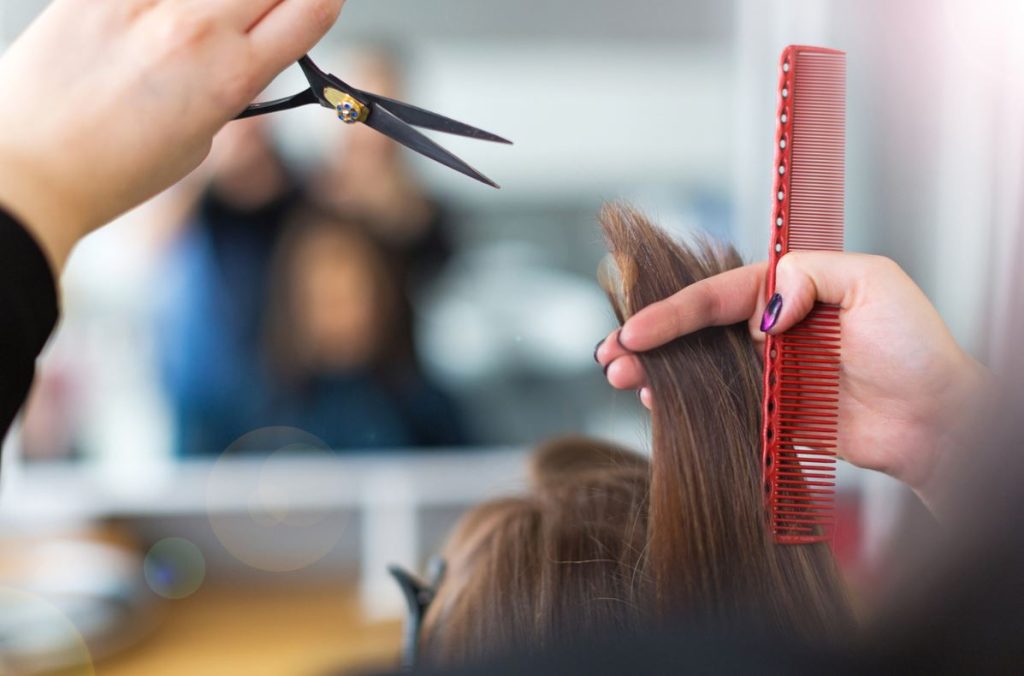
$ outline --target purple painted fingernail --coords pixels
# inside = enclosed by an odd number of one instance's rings
[[[765,308],[760,326],[761,332],[768,332],[777,322],[782,308],[783,302],[781,295],[776,292],[770,299]]]
[[[595,362],[600,363],[597,355],[598,351],[605,341],[607,339],[603,338],[596,343],[593,353],[593,357]]]

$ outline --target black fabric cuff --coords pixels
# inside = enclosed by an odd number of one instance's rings
[[[34,376],[36,359],[46,343],[57,321],[58,305],[55,282],[48,261],[36,241],[17,220],[0,209],[0,440],[4,437],[28,395]]]
[[[0,305],[8,314],[4,322],[6,326],[0,330],[12,332],[14,338],[35,357],[41,352],[56,324],[59,313],[57,291],[53,273],[45,255],[37,242],[18,220],[0,207]]]

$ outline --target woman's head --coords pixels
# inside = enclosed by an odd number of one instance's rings
[[[387,250],[377,243],[358,219],[307,206],[292,220],[283,236],[275,261],[270,318],[271,351],[276,368],[292,374],[304,370],[326,372],[378,367],[385,359],[395,358],[396,336],[402,336],[408,323],[407,310],[399,274]]]
[[[451,664],[506,650],[534,650],[604,630],[629,628],[636,625],[646,582],[641,567],[646,535],[648,468],[646,459],[614,445],[573,436],[552,442],[536,450],[531,459],[529,491],[523,496],[492,501],[470,511],[456,527],[444,549],[446,573],[424,620],[420,642],[420,658],[427,663]]]

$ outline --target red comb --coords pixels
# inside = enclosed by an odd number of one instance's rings
[[[765,485],[771,530],[777,543],[798,544],[831,539],[834,527],[835,473],[838,426],[838,392],[840,368],[840,327],[838,306],[817,303],[805,319],[779,336],[766,337],[762,441]],[[783,51],[780,67],[779,101],[774,193],[767,286],[768,298],[775,293],[775,267],[783,255],[794,250],[843,250],[844,225],[845,76],[846,60],[844,52],[816,47],[790,46]]]

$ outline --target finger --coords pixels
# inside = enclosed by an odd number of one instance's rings
[[[616,359],[632,353],[623,347],[619,341],[619,334],[620,330],[616,329],[605,338],[598,346],[594,355],[597,362],[603,367],[609,364]]]
[[[764,313],[767,301],[763,292],[757,294],[758,296],[754,311],[748,319],[748,326],[750,334],[757,346],[763,344],[766,334],[761,328],[764,321]]]
[[[643,406],[649,410],[652,410],[653,404],[653,395],[650,387],[644,386],[639,391],[639,398]]]
[[[604,371],[609,384],[618,389],[638,389],[646,384],[646,375],[638,358],[632,354],[613,360]]]
[[[664,344],[676,338],[710,326],[728,325],[747,320],[754,314],[764,281],[766,264],[762,262],[741,267],[699,281],[662,300],[643,309],[626,322],[620,333],[620,342],[627,350],[646,351]]]
[[[290,64],[309,51],[327,32],[337,19],[345,0],[283,0],[262,16],[249,30],[249,38],[256,58],[258,75],[267,82]]]
[[[231,25],[243,32],[248,32],[269,12],[276,6],[286,0],[223,0],[218,3],[211,3],[207,0],[201,0],[203,7],[210,7],[221,17],[229,21]]]
[[[765,332],[761,331],[759,326],[761,321],[764,304],[762,301],[756,314],[749,322],[750,334],[756,351],[760,356],[764,346],[766,336]]]
[[[816,302],[836,304],[848,309],[853,297],[866,280],[870,279],[875,269],[890,262],[882,257],[840,252],[819,252],[800,251],[788,253],[781,258],[776,269],[776,295],[769,301],[762,314],[760,330],[774,334],[785,331],[803,319],[811,310]]]

